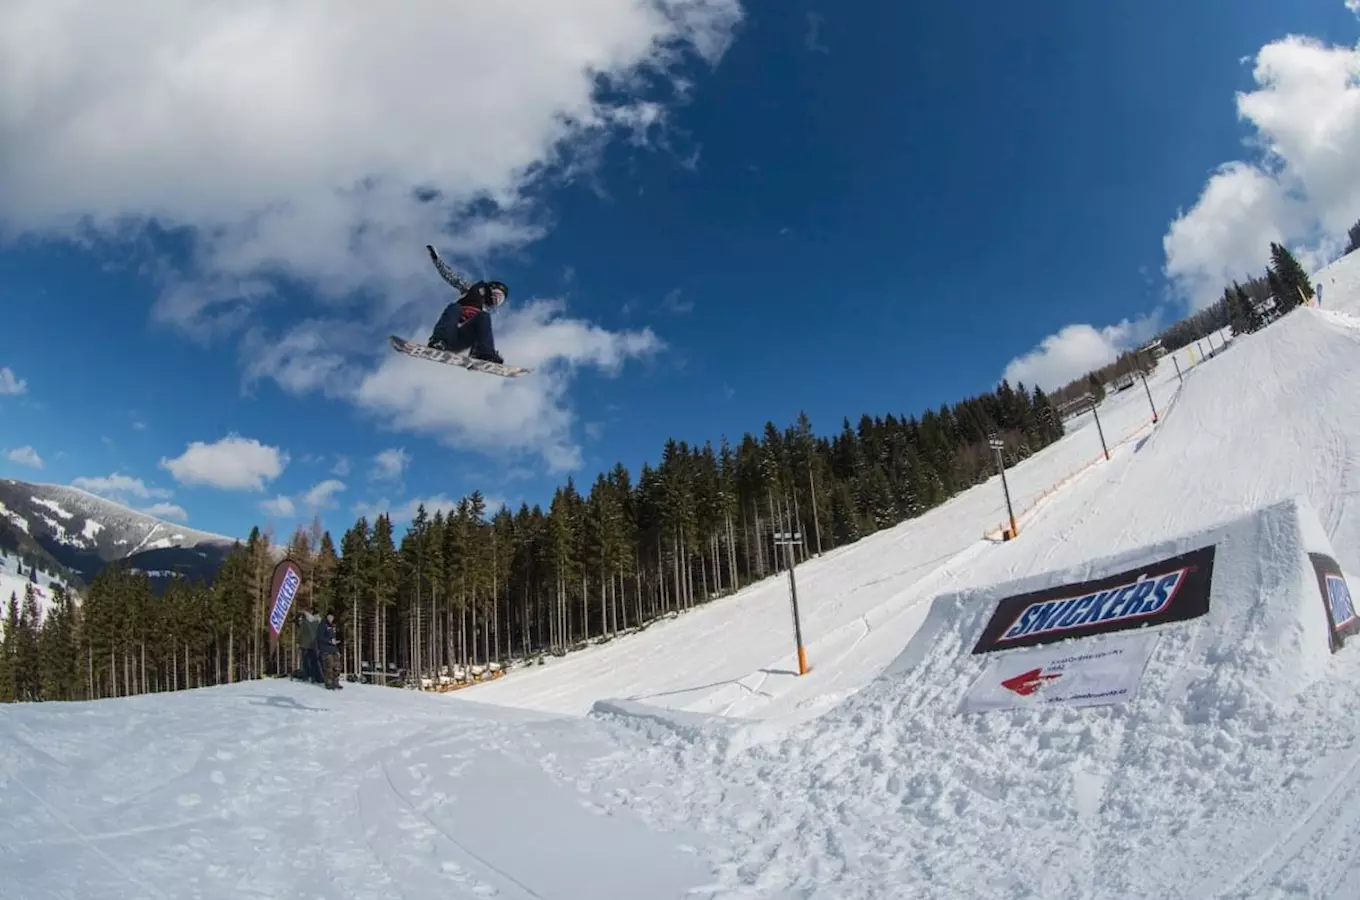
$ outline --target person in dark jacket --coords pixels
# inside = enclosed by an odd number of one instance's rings
[[[339,678],[340,661],[339,656],[339,641],[335,629],[333,613],[328,613],[320,624],[317,634],[317,651],[320,656],[325,686],[329,689],[340,689]]]
[[[480,281],[471,283],[451,270],[442,260],[433,246],[427,244],[427,250],[441,277],[460,292],[459,299],[448,305],[434,327],[427,345],[435,349],[455,352],[470,351],[471,358],[503,364],[504,360],[496,350],[489,310],[500,306],[508,298],[508,287],[500,281]]]
[[[322,619],[310,610],[299,610],[296,622],[297,633],[301,656],[301,673],[304,680],[316,683],[323,683],[323,678],[317,648],[317,634]]]

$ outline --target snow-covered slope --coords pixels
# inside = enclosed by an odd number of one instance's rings
[[[44,615],[52,600],[52,588],[55,583],[70,590],[70,586],[42,571],[37,571],[37,579],[35,583],[31,577],[32,568],[24,565],[18,557],[0,549],[0,612],[4,609],[13,595],[22,608],[27,587],[32,584],[40,610]],[[0,615],[0,633],[4,628],[3,616]]]
[[[547,747],[562,766],[582,767],[616,750],[602,729],[588,722],[563,723],[470,706],[459,711],[427,695],[353,684],[336,693],[294,682],[268,681],[84,704],[35,704],[2,708],[0,723],[0,898],[78,897],[87,900],[225,900],[245,897],[308,900],[432,900],[436,898],[705,900],[711,869],[681,833],[655,834],[629,814],[603,814],[605,794],[630,787],[623,778],[591,785],[556,782],[537,761]]]
[[[1068,422],[1068,434],[1059,442],[1008,470],[1007,477],[1014,506],[1021,515],[1022,538],[1013,545],[998,545],[983,538],[1006,519],[1004,494],[998,477],[963,493],[922,516],[802,564],[796,570],[802,627],[813,673],[799,678],[786,577],[768,579],[720,601],[653,625],[641,633],[572,654],[459,693],[461,699],[583,715],[602,697],[634,699],[672,708],[747,717],[820,712],[868,682],[901,650],[911,626],[898,619],[923,616],[925,602],[995,557],[998,546],[1015,546],[1020,553],[1034,552],[1027,531],[1064,492],[1079,490],[1113,464],[1104,462],[1098,432],[1090,412]],[[1109,396],[1098,413],[1116,465],[1134,454],[1138,439],[1151,433],[1152,410],[1142,386]],[[1172,358],[1167,356],[1149,382],[1159,414],[1168,413],[1180,385]],[[1188,352],[1178,355],[1181,369],[1193,372]],[[1056,483],[1067,481],[1059,493],[1047,493]]]
[[[167,522],[70,486],[0,480],[0,516],[33,538],[54,559],[88,582],[108,562],[128,559],[133,566],[149,572],[174,571],[192,575],[213,572],[234,540]]]
[[[1342,257],[1314,274],[1312,280],[1315,290],[1321,286],[1321,309],[1360,315],[1360,250]]]

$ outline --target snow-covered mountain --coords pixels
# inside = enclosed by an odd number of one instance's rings
[[[127,560],[133,567],[163,578],[172,572],[191,577],[215,573],[235,539],[200,531],[142,513],[74,487],[50,484],[35,484],[13,480],[0,480],[0,529],[7,524],[28,536],[43,551],[86,583],[109,563]]]

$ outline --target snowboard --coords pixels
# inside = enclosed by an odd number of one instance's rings
[[[528,368],[476,359],[467,354],[435,349],[426,345],[408,341],[391,334],[389,340],[394,350],[414,358],[430,360],[460,367],[473,371],[484,372],[505,377],[517,377],[533,372]]]

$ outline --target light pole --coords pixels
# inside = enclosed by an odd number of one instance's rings
[[[809,669],[802,637],[796,587],[795,566],[793,547],[802,543],[801,532],[786,531],[774,533],[775,546],[782,546],[786,549],[790,586],[790,594],[800,676],[808,673]]]
[[[1152,412],[1152,418],[1153,424],[1157,424],[1159,420],[1158,413],[1150,391],[1150,388],[1147,382],[1144,369],[1141,363],[1141,358],[1140,356],[1138,369]]]
[[[1018,537],[1018,529],[1011,502],[1005,471],[1004,461],[1001,452],[1005,443],[994,435],[989,438],[989,444],[996,454],[998,472],[1001,477],[1010,525],[1010,531],[1011,539]]]
[[[1101,443],[1104,456],[1107,462],[1110,460],[1110,456],[1097,411],[1097,405],[1093,395],[1087,393],[1078,398],[1078,402],[1084,400],[1088,404],[1093,416]]]

